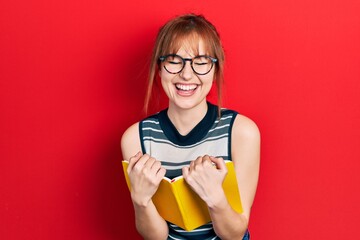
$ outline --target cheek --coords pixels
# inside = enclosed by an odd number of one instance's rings
[[[168,72],[162,68],[160,69],[159,69],[158,73],[161,80],[162,81],[169,79],[170,77]]]
[[[174,76],[163,72],[164,73],[160,73],[159,76],[160,76],[159,80],[163,89],[166,90],[171,88],[170,85],[172,85],[172,80]]]
[[[200,77],[200,81],[204,84],[212,84],[215,80],[214,76],[214,72],[213,71],[208,74],[204,76]]]

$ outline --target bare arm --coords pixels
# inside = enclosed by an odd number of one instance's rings
[[[224,192],[222,188],[222,183],[227,173],[226,165],[221,158],[213,158],[208,156],[200,157],[191,163],[188,168],[183,168],[183,173],[186,180],[206,203],[207,203],[215,232],[222,239],[242,239],[247,229],[250,216],[251,207],[254,199],[258,180],[260,156],[260,134],[256,125],[249,119],[243,116],[238,115],[235,120],[232,132],[232,160],[234,164],[239,188],[240,195],[243,207],[243,213],[239,214],[232,209],[227,200]],[[214,169],[209,162],[213,162],[217,165],[217,169]]]
[[[254,199],[257,187],[260,162],[260,134],[258,129],[254,122],[244,116],[238,115],[235,120],[232,132],[232,160],[234,164],[237,177],[238,185],[244,213],[240,214],[235,213],[228,204],[226,200],[223,200],[218,204],[210,208],[210,212],[216,233],[223,239],[236,239],[236,236],[243,236],[248,226],[251,209]],[[220,194],[221,198],[225,198],[224,194]]]
[[[139,136],[138,122],[127,129],[123,135],[121,141],[121,147],[123,158],[130,161],[129,162],[128,172],[131,186],[131,198],[133,203],[135,214],[135,222],[137,230],[144,239],[167,239],[168,235],[168,227],[164,219],[159,214],[151,199],[151,198],[156,191],[161,180],[165,173],[165,169],[162,168],[160,163],[148,155],[142,155]]]

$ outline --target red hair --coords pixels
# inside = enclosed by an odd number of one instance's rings
[[[159,66],[159,57],[168,54],[177,52],[184,43],[188,43],[194,53],[198,53],[198,42],[202,39],[207,54],[219,60],[215,63],[215,80],[217,88],[217,104],[219,108],[219,117],[222,101],[223,74],[224,58],[224,51],[221,43],[219,34],[213,24],[211,23],[201,15],[190,14],[186,14],[173,18],[160,28],[157,36],[155,45],[153,49],[149,71],[148,82],[144,105],[145,114],[147,114],[155,81]]]

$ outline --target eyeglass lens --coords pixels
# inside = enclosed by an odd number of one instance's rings
[[[196,74],[202,75],[206,74],[211,70],[213,66],[213,62],[211,58],[207,56],[199,56],[192,59],[191,66],[193,70]],[[181,58],[180,56],[174,55],[170,55],[165,58],[163,62],[164,64],[164,68],[170,73],[174,74],[178,73],[182,71],[185,65],[185,59]]]

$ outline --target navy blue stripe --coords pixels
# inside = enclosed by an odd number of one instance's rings
[[[143,123],[141,120],[139,123],[139,131],[141,146],[142,153],[145,154],[146,152],[146,150],[144,145],[143,136],[144,138],[142,128]]]
[[[170,141],[164,134],[163,132],[159,132],[155,130],[161,130],[159,129],[154,129],[156,128],[149,129],[145,129],[143,126],[141,131],[145,133],[142,135],[150,136],[159,139],[167,140]],[[219,129],[216,129],[209,133],[202,139],[200,141],[209,137],[217,136],[222,135],[228,133],[228,126],[226,126]],[[182,146],[181,144],[180,146]]]
[[[173,179],[174,178],[182,175],[182,169],[171,170],[167,169],[166,170],[166,177],[171,178],[169,179]]]
[[[162,161],[161,164],[165,166],[182,166],[189,165],[191,160],[189,161],[181,162],[177,163],[171,162]]]
[[[228,132],[229,130],[228,146],[228,155],[230,159],[228,160],[232,160],[231,155],[232,157],[232,151],[231,153],[232,149],[231,145],[232,139],[232,130],[235,119],[238,113],[234,111],[231,111],[233,115],[232,119],[231,120],[230,126]]]

